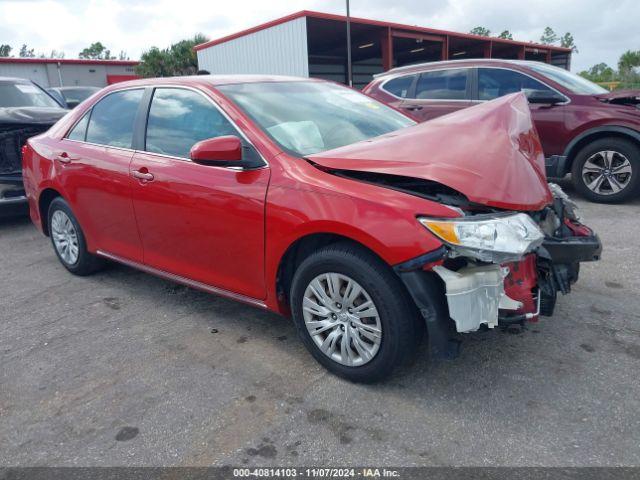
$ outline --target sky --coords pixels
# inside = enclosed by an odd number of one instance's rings
[[[49,54],[52,50],[65,51],[65,58],[76,58],[81,49],[99,40],[116,55],[122,50],[132,59],[138,59],[142,52],[153,46],[162,48],[200,32],[213,39],[304,9],[343,14],[346,6],[343,0],[61,0],[0,0],[0,44],[10,44],[14,49],[12,54],[17,55],[21,45],[26,44],[38,53]],[[640,50],[640,7],[637,0],[530,0],[526,1],[494,0],[351,0],[352,16],[465,32],[476,26],[488,27],[495,36],[504,29],[510,30],[516,40],[538,41],[545,27],[550,26],[560,35],[570,31],[580,52],[573,56],[572,71],[581,71],[601,61],[616,67],[619,56],[626,50]]]

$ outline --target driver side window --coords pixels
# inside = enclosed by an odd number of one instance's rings
[[[210,138],[227,135],[239,135],[233,126],[211,102],[201,94],[190,90],[175,88],[157,88],[154,92],[147,121],[145,151],[189,159],[190,148],[199,141]]]
[[[531,90],[552,91],[551,89],[538,81],[528,76],[512,70],[492,68],[478,68],[478,100],[491,100],[509,94],[519,92],[523,90]]]

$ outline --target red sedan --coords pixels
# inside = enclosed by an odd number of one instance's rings
[[[460,333],[537,320],[539,315],[551,315],[558,292],[566,293],[577,279],[579,262],[599,259],[601,245],[596,235],[580,222],[572,203],[557,186],[547,184],[541,147],[523,94],[515,94],[419,125],[396,110],[348,88],[320,80],[249,76],[201,76],[126,82],[106,88],[77,107],[44,134],[30,139],[23,151],[23,175],[33,223],[50,237],[57,256],[69,272],[87,276],[109,259],[194,287],[293,317],[303,342],[316,359],[332,372],[355,381],[376,381],[413,356],[426,329],[432,355],[453,356],[458,351]]]

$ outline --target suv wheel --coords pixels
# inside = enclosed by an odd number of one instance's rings
[[[616,138],[605,138],[591,143],[578,152],[572,166],[572,179],[576,188],[584,197],[595,202],[606,203],[612,203],[621,202],[629,199],[637,193],[640,185],[640,149],[630,141]]]
[[[338,243],[320,249],[304,260],[296,271],[291,288],[291,308],[298,332],[304,344],[317,361],[330,371],[349,380],[359,382],[373,382],[388,376],[395,368],[411,359],[422,337],[423,326],[413,302],[393,271],[377,257],[366,250],[350,243]]]
[[[57,197],[51,202],[48,212],[48,221],[49,233],[55,252],[63,266],[73,274],[84,276],[100,269],[104,263],[102,259],[90,253],[87,249],[84,235],[77,220],[67,202],[61,197]]]

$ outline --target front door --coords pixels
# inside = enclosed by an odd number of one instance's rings
[[[477,79],[477,96],[479,101],[491,100],[507,94],[529,90],[551,91],[551,88],[537,80],[523,73],[504,68],[478,68]],[[564,148],[563,141],[566,137],[564,115],[566,109],[564,105],[530,104],[531,115],[539,135],[545,156],[561,154]]]
[[[136,153],[131,164],[131,174],[134,179],[133,197],[135,212],[144,250],[144,263],[151,267],[236,293],[255,298],[265,298],[264,271],[264,220],[265,200],[270,174],[268,167],[246,170],[197,164],[189,160],[189,150],[198,141],[222,135],[241,135],[204,93],[182,88],[155,88],[149,109],[144,148]],[[247,144],[246,149],[254,149]]]

